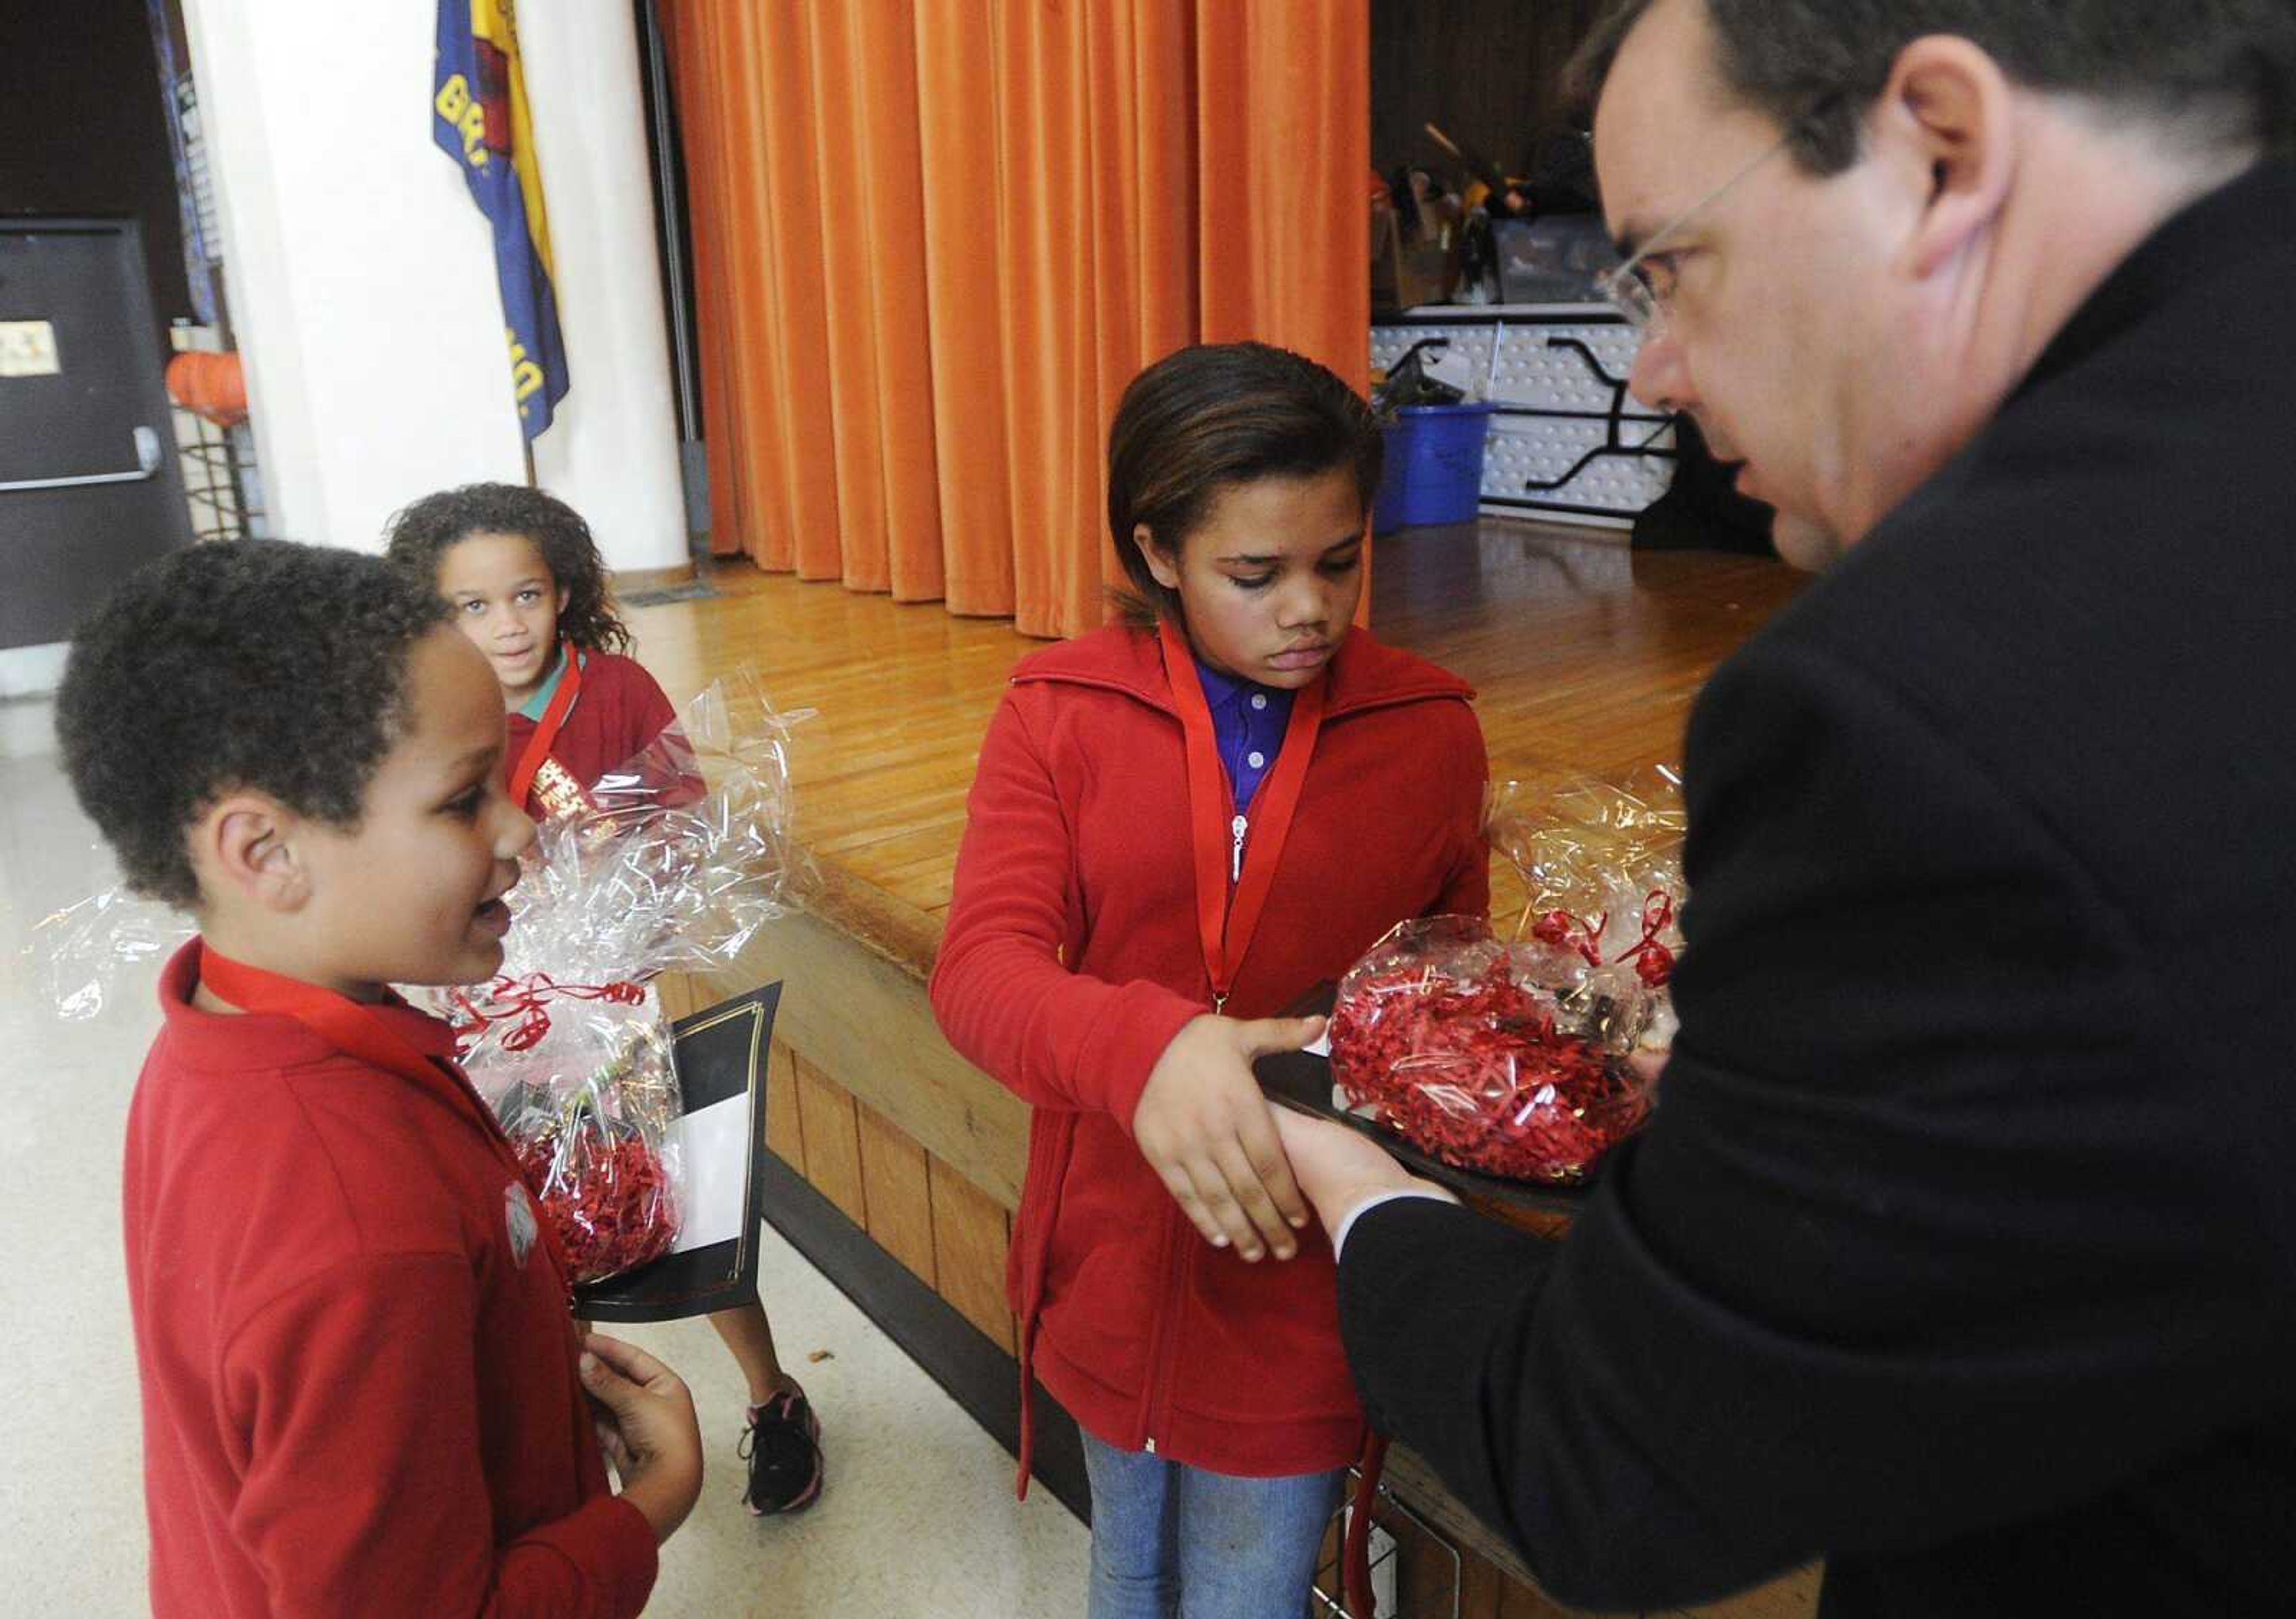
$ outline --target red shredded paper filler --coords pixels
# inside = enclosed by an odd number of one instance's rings
[[[1374,1121],[1444,1163],[1506,1177],[1566,1184],[1581,1180],[1604,1153],[1643,1124],[1650,1111],[1650,1085],[1600,1045],[1559,1029],[1551,1004],[1516,980],[1503,957],[1478,976],[1463,977],[1430,964],[1351,975],[1333,1011],[1330,1035],[1333,1072],[1353,1106],[1371,1108]]]
[[[512,1140],[523,1173],[567,1259],[572,1284],[580,1285],[604,1279],[659,1258],[674,1245],[679,1228],[674,1193],[665,1164],[642,1137],[634,1134],[610,1140],[578,1130],[573,1142],[555,1129]]]

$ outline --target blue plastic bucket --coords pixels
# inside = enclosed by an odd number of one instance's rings
[[[1372,515],[1374,532],[1385,532],[1402,526],[1455,523],[1473,520],[1478,511],[1489,417],[1496,407],[1485,402],[1443,406],[1404,407],[1386,430],[1385,473]]]

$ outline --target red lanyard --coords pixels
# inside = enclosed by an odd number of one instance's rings
[[[1250,819],[1237,813],[1218,752],[1216,730],[1190,649],[1180,629],[1168,619],[1160,625],[1167,677],[1178,710],[1185,740],[1200,939],[1218,1012],[1223,1009],[1262,915],[1300,801],[1325,704],[1327,670],[1296,693],[1275,767],[1258,787]],[[1242,841],[1249,823],[1259,829],[1246,849]]]
[[[215,996],[242,1012],[287,1015],[347,1055],[413,1081],[435,1095],[444,1089],[475,1117],[495,1152],[522,1187],[524,1181],[517,1160],[492,1113],[455,1066],[425,1056],[372,1010],[336,992],[233,960],[202,943],[197,971],[199,979]],[[546,1219],[537,1219],[545,1245],[562,1280],[570,1274]]]
[[[546,759],[579,692],[581,681],[580,658],[570,641],[562,641],[562,671],[552,698],[521,755],[509,785],[510,798],[523,809],[535,778]]]

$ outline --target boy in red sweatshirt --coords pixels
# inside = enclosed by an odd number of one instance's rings
[[[389,983],[473,982],[499,966],[510,888],[532,826],[499,784],[504,722],[494,676],[435,595],[374,557],[275,542],[237,542],[182,550],[133,576],[76,638],[58,704],[57,725],[74,788],[138,891],[191,908],[202,928],[162,976],[164,1024],[144,1068],[129,1117],[124,1191],[127,1267],[142,1385],[152,1605],[157,1615],[636,1615],[653,1584],[657,1549],[693,1505],[702,1467],[691,1401],[674,1372],[627,1344],[575,1335],[562,1270],[494,1119],[453,1064],[450,1031],[392,996]],[[601,1442],[624,1486],[609,1492]]]

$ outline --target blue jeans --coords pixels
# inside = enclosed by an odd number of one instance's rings
[[[1120,1451],[1086,1434],[1082,1435],[1092,1498],[1092,1561],[1087,1619],[1300,1619],[1305,1611],[1324,1531],[1339,1501],[1345,1470],[1272,1478],[1244,1478],[1220,1475],[1145,1453]]]

